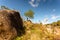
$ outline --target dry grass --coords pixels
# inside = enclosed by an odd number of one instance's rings
[[[58,26],[54,27],[51,25],[49,25],[45,26],[47,25],[35,24],[34,23],[27,21],[29,22],[25,22],[24,24],[26,28],[26,34],[20,37],[17,37],[16,40],[60,40],[60,27],[59,29],[60,25],[58,28]]]

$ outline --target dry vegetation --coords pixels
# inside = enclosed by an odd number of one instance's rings
[[[35,24],[30,21],[24,21],[24,26],[26,27],[25,32],[26,30],[26,34],[20,37],[18,37],[14,40],[60,40],[60,21],[55,22],[50,24],[45,24],[44,26],[41,22],[40,24],[35,23]]]

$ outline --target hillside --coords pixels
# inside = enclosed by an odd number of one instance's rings
[[[26,30],[26,34],[20,37],[17,37],[16,40],[60,40],[60,23],[59,25],[60,21],[58,22],[59,21],[55,22],[57,24],[51,23],[52,24],[47,24],[43,25],[42,23],[39,24],[33,23],[30,21],[24,21],[24,26],[26,27],[25,32]]]

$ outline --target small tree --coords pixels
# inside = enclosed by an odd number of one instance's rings
[[[27,17],[27,21],[29,17],[30,18],[32,18],[30,19],[34,18],[34,12],[32,10],[29,10],[23,14]]]

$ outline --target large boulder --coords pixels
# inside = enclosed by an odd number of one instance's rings
[[[16,36],[20,36],[24,33],[25,33],[23,25],[22,17],[21,19],[19,12],[12,10],[0,10],[0,40],[13,40]]]

